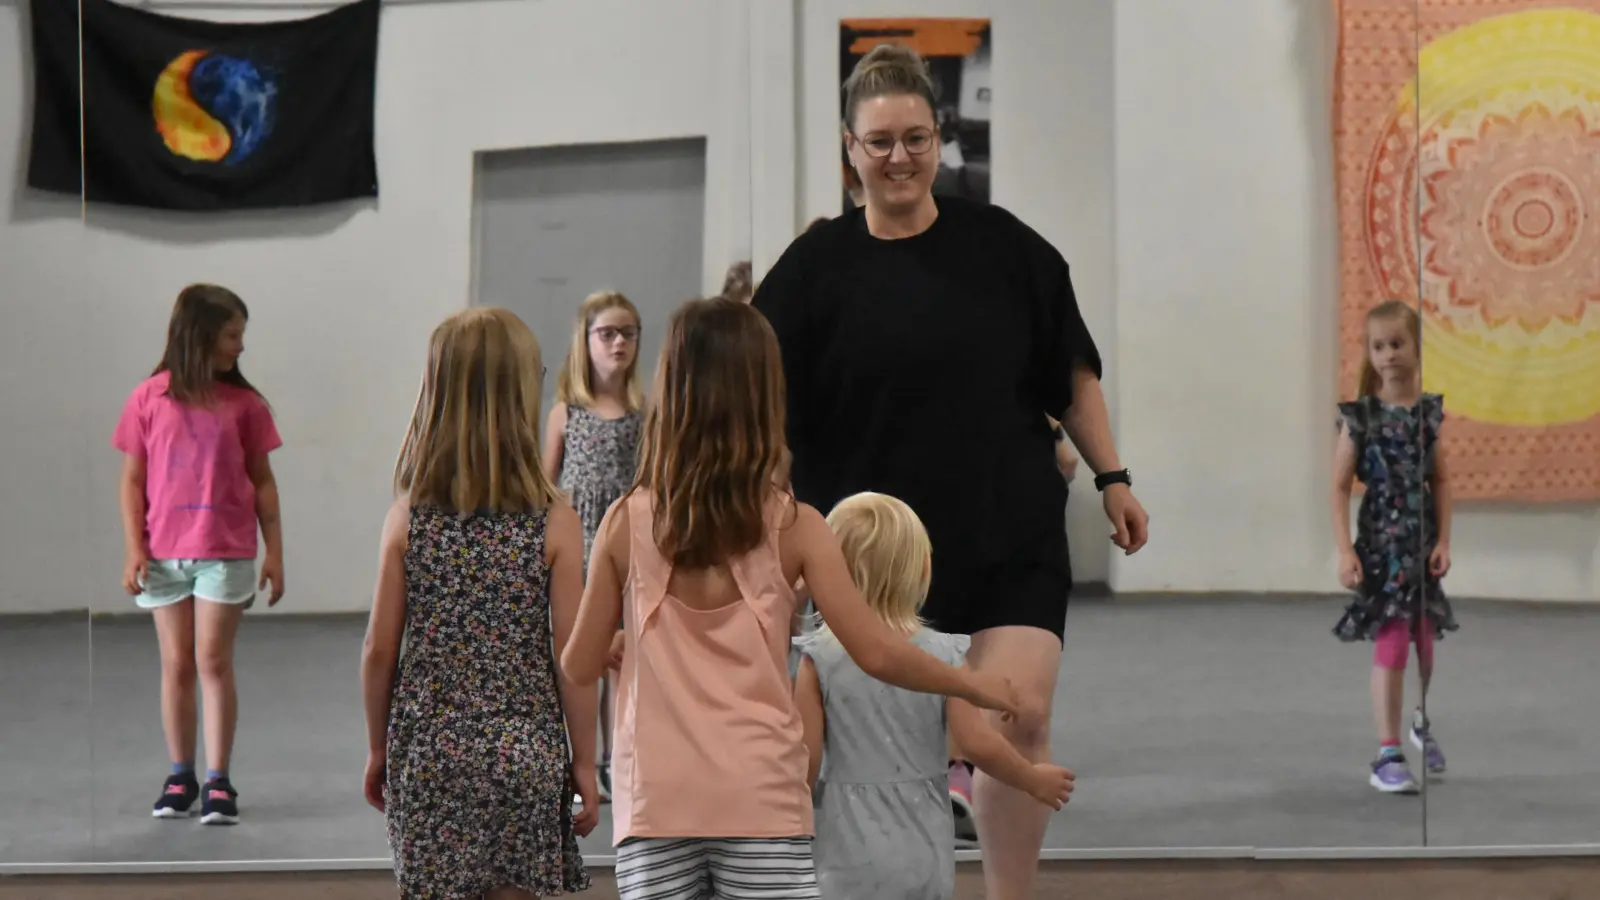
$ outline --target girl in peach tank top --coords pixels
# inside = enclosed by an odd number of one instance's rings
[[[631,490],[607,512],[592,547],[588,581],[573,634],[562,655],[562,668],[579,687],[595,683],[609,664],[616,621],[625,621],[613,763],[616,876],[621,900],[685,900],[706,897],[818,899],[812,851],[812,806],[807,777],[810,761],[788,671],[790,627],[798,603],[791,586],[802,578],[845,652],[869,675],[899,687],[960,698],[1013,715],[1037,715],[1002,677],[952,667],[893,632],[867,609],[824,518],[783,490],[785,389],[776,339],[760,312],[721,298],[688,302],[675,313],[668,327],[645,425],[638,478]]]

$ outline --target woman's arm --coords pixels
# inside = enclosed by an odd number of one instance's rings
[[[402,500],[392,505],[385,519],[381,538],[378,574],[368,626],[362,650],[361,675],[370,757],[382,760],[386,754],[386,740],[395,675],[399,660],[406,618],[406,587],[404,562],[410,514],[409,504]]]
[[[836,538],[821,515],[811,506],[797,503],[797,518],[791,534],[802,560],[802,574],[815,605],[847,653],[862,670],[877,680],[913,691],[960,697],[982,707],[1019,715],[1043,712],[1023,708],[1022,699],[1009,681],[988,673],[957,669],[918,648],[905,637],[895,635],[867,606],[851,577]]]
[[[550,573],[549,592],[555,658],[561,659],[572,638],[583,600],[584,584],[583,538],[581,521],[573,508],[562,500],[551,507],[547,521],[546,557]],[[591,689],[583,689],[558,666],[559,685],[575,767],[580,772],[594,769],[598,706],[597,693]],[[581,788],[584,779],[581,775],[578,779]]]
[[[1080,360],[1074,363],[1072,373],[1072,403],[1059,420],[1071,441],[1096,475],[1123,469],[1111,431],[1108,410],[1099,378],[1090,364]]]
[[[629,518],[625,502],[619,501],[610,508],[599,526],[590,554],[587,583],[584,588],[570,639],[560,653],[561,667],[571,681],[579,687],[590,687],[602,677],[610,660],[612,645],[622,613],[622,572],[626,571],[628,547]]]
[[[803,739],[809,753],[808,786],[814,790],[819,776],[825,742],[825,709],[819,677],[813,661],[809,655],[802,655],[794,687],[794,698],[799,711],[803,727]]]
[[[558,402],[553,404],[547,417],[545,432],[542,438],[542,447],[541,462],[547,477],[552,484],[558,483],[564,457],[564,432],[568,416],[568,406],[564,403]]]

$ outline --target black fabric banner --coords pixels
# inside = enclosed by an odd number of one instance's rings
[[[84,166],[80,167],[79,0],[31,0],[35,78],[33,127],[28,186],[77,196],[85,183],[88,201],[167,209],[216,210],[303,206],[377,195],[374,112],[380,0],[361,0],[309,18],[263,23],[221,23],[161,15],[105,0],[82,0],[82,109]]]

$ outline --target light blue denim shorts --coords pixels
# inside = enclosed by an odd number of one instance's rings
[[[142,586],[144,591],[136,597],[137,606],[144,609],[154,609],[170,605],[191,596],[201,601],[243,606],[246,610],[253,604],[257,586],[255,563],[254,559],[199,560],[191,559],[150,560]]]

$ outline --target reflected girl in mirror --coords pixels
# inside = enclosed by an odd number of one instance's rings
[[[198,284],[185,287],[174,304],[161,363],[129,396],[115,430],[113,445],[125,455],[119,490],[126,548],[122,587],[155,619],[162,664],[162,720],[173,768],[151,813],[158,819],[186,818],[199,811],[203,824],[235,824],[240,816],[229,770],[238,713],[234,668],[234,646],[243,613],[270,584],[267,606],[276,605],[283,593],[282,536],[277,484],[267,456],[282,444],[266,401],[238,369],[249,311],[236,293],[216,285]],[[207,770],[203,789],[195,772],[196,678],[203,685]],[[266,553],[257,578],[258,523]]]
[[[1423,710],[1432,677],[1434,640],[1459,627],[1439,582],[1450,569],[1451,496],[1445,452],[1438,435],[1445,416],[1441,395],[1422,392],[1420,373],[1420,322],[1416,310],[1401,301],[1389,301],[1370,310],[1366,322],[1366,354],[1356,400],[1339,404],[1339,434],[1335,453],[1332,501],[1340,583],[1355,594],[1333,632],[1343,641],[1375,641],[1370,695],[1381,748],[1371,765],[1369,784],[1385,793],[1416,793],[1419,789],[1400,742],[1405,670],[1411,644],[1416,643],[1423,698],[1410,720],[1409,742],[1421,752],[1430,775],[1444,774],[1446,761]],[[1353,543],[1351,539],[1350,499],[1355,479],[1365,486]]]
[[[585,574],[594,536],[608,508],[628,489],[636,474],[644,398],[638,370],[638,351],[642,325],[637,307],[622,294],[608,291],[591,294],[579,307],[567,356],[558,378],[556,400],[551,408],[544,437],[543,463],[547,476],[564,492],[578,514],[583,528]],[[609,802],[614,674],[609,672],[602,682],[600,694],[601,757],[597,775],[601,802]],[[622,636],[620,622],[614,645],[620,658]]]

